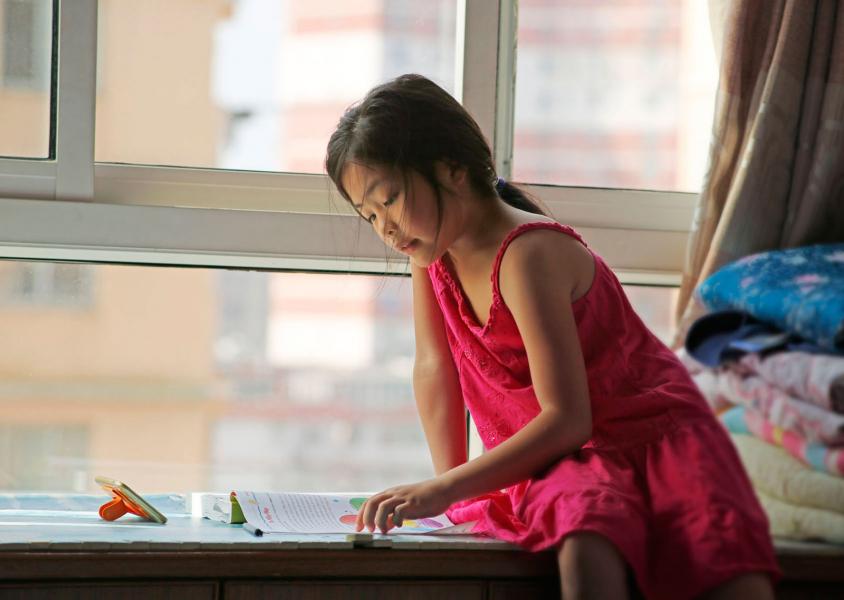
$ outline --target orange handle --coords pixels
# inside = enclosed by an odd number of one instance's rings
[[[108,521],[113,521],[125,514],[128,510],[128,508],[121,497],[115,496],[113,499],[102,505],[99,509],[99,515],[104,519]]]
[[[109,501],[101,506],[99,510],[100,515],[104,520],[112,521],[117,519],[128,512],[148,519],[148,515],[140,508],[119,493],[113,492],[113,498]]]

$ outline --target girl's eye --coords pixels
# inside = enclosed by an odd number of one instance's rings
[[[386,199],[382,204],[384,207],[388,207],[394,203],[398,198],[398,192],[395,192]],[[376,215],[377,214],[373,213],[368,216],[361,215],[368,223],[373,224],[376,220]]]

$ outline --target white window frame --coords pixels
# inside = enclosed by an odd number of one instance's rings
[[[97,0],[59,0],[58,4],[59,32],[55,160],[0,159],[0,258],[57,260],[357,272],[408,272],[406,262],[388,253],[374,234],[345,205],[325,175],[241,172],[206,169],[94,163],[94,135],[96,84]],[[626,283],[678,284],[696,195],[670,192],[527,185],[528,190],[540,197],[558,219],[579,229]],[[458,0],[456,94],[492,141],[498,169],[506,178],[512,153],[513,101],[515,70],[516,0]]]
[[[96,0],[75,0],[71,2],[54,2],[58,24],[57,54],[60,58],[56,84],[55,159],[22,159],[0,158],[0,198],[38,198],[72,200],[91,200],[93,195],[94,121],[94,99],[96,48]]]

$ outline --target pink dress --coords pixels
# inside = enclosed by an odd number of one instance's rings
[[[536,550],[558,547],[567,534],[577,531],[593,531],[611,540],[630,564],[640,588],[648,598],[674,600],[693,597],[739,574],[757,571],[780,577],[765,517],[728,435],[711,412],[680,361],[644,325],[630,305],[618,280],[600,257],[594,254],[595,276],[589,291],[572,304],[587,370],[593,422],[593,437],[580,449],[534,477],[504,490],[453,505],[448,513],[455,522],[479,520],[474,530]],[[498,284],[500,261],[513,238],[538,228],[553,229],[584,242],[573,229],[553,222],[523,223],[505,237],[492,270],[493,301],[487,323],[480,326],[455,275],[441,259],[428,268],[442,314],[465,402],[488,450],[510,437],[541,412],[531,381],[525,349],[514,320],[502,298]]]

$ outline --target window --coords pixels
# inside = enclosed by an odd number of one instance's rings
[[[268,2],[257,0],[198,2],[179,0],[168,3],[166,20],[157,5],[129,0],[100,0],[100,54],[103,58],[97,102],[97,161],[291,172],[322,173],[326,141],[344,110],[375,84],[408,71],[423,73],[454,93],[456,0],[438,0],[420,3],[409,0],[391,0],[381,3],[352,3],[335,0]]]
[[[140,489],[156,492],[183,492],[237,487],[322,491],[377,488],[432,475],[428,452],[414,404],[410,380],[414,347],[410,281],[403,277],[294,273],[262,273],[224,270],[102,265],[85,267],[98,285],[76,290],[84,299],[71,300],[70,288],[64,289],[62,304],[0,304],[0,330],[16,344],[0,347],[0,404],[0,489],[11,491],[95,491],[94,475],[118,475]],[[668,324],[657,321],[668,314],[669,288],[627,288],[635,307],[657,333]],[[3,263],[4,271],[31,269],[32,263]],[[66,265],[38,263],[41,273],[58,272]],[[641,305],[650,307],[653,314],[641,313]],[[81,313],[75,305],[88,304]]]
[[[49,154],[50,124],[50,87],[52,32],[52,2],[48,0],[2,0],[0,6],[0,91],[0,156],[46,158]]]
[[[706,162],[717,75],[706,1],[647,0],[600,2],[580,0],[519,0],[513,176],[516,180],[550,184],[637,189],[699,191]]]
[[[410,379],[413,344],[409,279],[378,276],[257,272],[108,265],[88,266],[98,285],[75,290],[83,297],[70,301],[72,287],[47,286],[39,299],[51,299],[45,291],[62,289],[62,303],[0,304],[0,330],[16,343],[0,348],[0,404],[0,490],[95,491],[94,475],[116,475],[142,490],[183,492],[238,487],[323,491],[372,488],[432,475],[427,449],[413,402]],[[3,272],[56,273],[71,265],[6,262]],[[73,305],[87,303],[85,312]]]
[[[553,37],[520,36],[519,78],[507,78],[516,72],[515,53],[508,53],[520,28],[529,31],[547,12],[552,34],[559,21],[557,6],[586,11],[592,4],[571,0],[559,3],[519,2],[519,28],[505,26],[515,4],[472,0],[439,0],[422,5],[403,0],[361,5],[329,0],[268,3],[255,0],[169,3],[167,20],[144,4],[123,0],[59,3],[53,28],[63,32],[57,40],[55,158],[48,161],[0,160],[0,205],[16,224],[0,220],[0,255],[7,258],[105,261],[291,268],[317,264],[326,269],[370,270],[369,256],[362,260],[334,235],[302,236],[302,228],[333,232],[347,230],[352,211],[337,199],[321,170],[325,137],[342,109],[375,83],[405,70],[421,71],[443,84],[471,111],[494,146],[505,177],[510,177],[514,147],[506,134],[516,120],[515,179],[528,183],[560,219],[582,230],[614,268],[643,284],[652,273],[678,278],[695,197],[688,193],[631,191],[612,188],[621,180],[592,181],[600,188],[568,188],[575,181],[543,162],[549,153],[539,150],[535,161],[520,149],[525,101],[545,110],[559,102],[558,89],[537,84],[532,74],[557,65],[558,45],[542,45]],[[73,230],[44,221],[45,216],[67,212],[35,202],[18,203],[17,198],[88,201],[73,208]],[[645,15],[678,14],[671,2],[640,11]],[[676,30],[676,23],[659,18],[649,32]],[[367,249],[378,245],[372,233],[364,231],[358,238]],[[513,81],[520,91],[515,103],[502,97]],[[254,235],[253,226],[273,228],[273,238]],[[703,0],[692,0],[696,13],[681,13],[691,19],[700,13]],[[231,223],[228,228],[207,228],[208,220]],[[628,11],[627,1],[612,10]],[[223,217],[207,210],[226,209]]]
[[[168,2],[166,13],[129,0],[63,2],[0,0],[0,157],[0,186],[0,330],[17,344],[0,350],[0,371],[10,374],[1,387],[0,448],[36,447],[30,462],[4,454],[7,490],[89,489],[93,474],[118,475],[144,491],[181,491],[239,486],[298,489],[369,488],[427,476],[431,469],[410,393],[409,280],[376,275],[408,271],[334,194],[321,170],[326,138],[342,111],[374,84],[405,71],[422,72],[439,82],[468,108],[494,146],[502,174],[528,185],[561,220],[576,227],[622,278],[636,308],[665,340],[670,326],[671,285],[678,283],[691,216],[696,186],[703,159],[682,159],[705,151],[710,105],[695,91],[703,80],[686,81],[685,57],[710,53],[702,0],[600,4],[578,0],[499,2],[480,0],[349,2],[330,0]],[[623,136],[645,145],[616,148],[607,133],[631,111],[652,129]],[[617,84],[618,94],[600,96],[604,80],[584,79],[561,89],[557,80],[603,73]],[[570,50],[572,34],[596,41],[588,50]],[[582,108],[594,100],[594,111],[584,112],[573,130],[569,106]],[[49,464],[74,471],[59,480]],[[646,77],[621,78],[653,64]],[[629,54],[617,45],[632,38]],[[50,104],[55,112],[51,147]],[[325,302],[341,294],[346,303]]]

